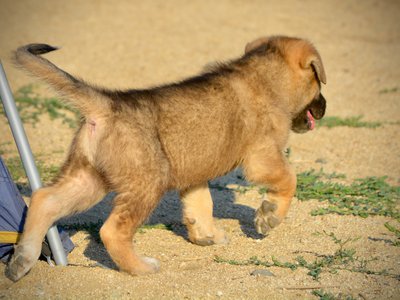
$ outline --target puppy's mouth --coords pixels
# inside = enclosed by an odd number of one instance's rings
[[[321,94],[315,99],[303,110],[292,120],[292,125],[291,129],[297,133],[304,133],[314,129],[316,125],[316,120],[320,120],[324,116],[326,107],[326,101]]]
[[[310,109],[308,110],[307,111],[307,115],[306,113],[307,119],[307,125],[309,130],[313,130],[315,127],[315,120],[312,114]]]

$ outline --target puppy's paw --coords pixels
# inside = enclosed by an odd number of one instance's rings
[[[16,250],[13,256],[7,266],[5,272],[6,277],[15,282],[22,278],[25,274],[27,274],[32,267],[36,261],[36,260],[23,255],[22,251],[18,251],[17,247]]]
[[[189,238],[191,242],[197,245],[203,246],[207,246],[217,244],[228,244],[229,240],[223,230],[218,228],[213,224],[206,226],[201,226],[202,224],[198,222],[194,222],[187,226]]]
[[[207,246],[217,244],[224,245],[229,243],[229,240],[223,230],[215,229],[213,233],[213,234],[208,235],[204,236],[200,236],[194,237],[192,236],[188,239],[192,242],[197,245],[203,246]]]
[[[134,273],[136,274],[134,275],[141,275],[152,274],[158,272],[160,269],[160,263],[157,259],[150,257],[141,257],[141,265],[136,268]]]
[[[277,210],[277,205],[273,203],[266,200],[264,200],[261,206],[257,209],[255,219],[254,218],[255,226],[257,232],[264,235],[269,231],[281,223],[282,220],[275,214],[276,208]]]
[[[146,263],[152,268],[154,272],[158,272],[160,269],[160,264],[159,260],[156,259],[151,257],[142,257],[142,260]]]
[[[221,245],[225,245],[229,243],[229,240],[224,230],[220,229],[215,229],[214,232],[214,236],[213,238],[214,244]]]

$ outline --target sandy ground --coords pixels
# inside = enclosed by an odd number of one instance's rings
[[[385,122],[384,126],[375,129],[338,127],[330,129],[320,128],[305,135],[293,135],[290,141],[292,163],[298,172],[313,168],[346,174],[348,182],[365,176],[388,176],[388,183],[400,185],[400,136],[399,132],[400,110],[400,1],[394,1],[192,1],[26,1],[0,0],[0,55],[13,90],[35,81],[11,65],[11,50],[25,43],[44,42],[63,47],[60,51],[49,54],[48,58],[65,70],[95,84],[117,88],[141,88],[178,80],[197,73],[209,62],[226,60],[240,56],[246,43],[259,36],[281,34],[309,38],[321,52],[329,83],[322,88],[328,102],[327,115],[343,117],[363,115],[365,120]],[[228,190],[213,189],[217,222],[229,235],[230,245],[201,247],[189,243],[180,222],[179,201],[174,193],[168,194],[150,219],[152,223],[177,224],[173,231],[154,229],[137,234],[135,240],[137,251],[162,261],[161,272],[152,276],[132,277],[113,270],[90,266],[99,263],[114,268],[104,249],[83,231],[70,233],[77,248],[69,255],[70,267],[51,267],[41,260],[24,279],[14,284],[3,276],[4,266],[0,264],[0,299],[50,298],[55,299],[99,299],[103,298],[146,299],[293,299],[316,298],[310,293],[315,287],[334,294],[350,295],[357,299],[400,299],[399,281],[392,277],[340,271],[336,274],[324,272],[318,282],[313,280],[304,269],[295,270],[273,267],[268,269],[276,276],[268,277],[251,276],[249,272],[262,267],[219,264],[213,261],[216,255],[227,259],[246,260],[253,256],[269,258],[273,255],[283,261],[293,261],[299,252],[306,257],[312,253],[331,254],[338,248],[330,238],[314,234],[324,230],[344,239],[359,237],[352,245],[361,258],[378,258],[369,266],[377,270],[387,268],[392,274],[400,274],[400,249],[385,242],[394,236],[382,226],[390,218],[380,217],[362,218],[332,215],[312,217],[310,211],[322,204],[316,201],[302,202],[295,200],[286,221],[264,239],[257,239],[252,229],[252,218],[261,198],[256,189],[243,194]],[[74,131],[57,121],[44,119],[35,127],[27,126],[26,130],[34,152],[54,164],[61,164]],[[112,201],[107,199],[95,208],[79,216],[61,222],[68,223],[105,220]],[[0,125],[0,143],[13,141],[8,127],[2,118]],[[219,184],[242,184],[233,173],[218,180]],[[10,145],[5,156],[15,154],[15,147]],[[53,95],[49,90],[42,93]]]

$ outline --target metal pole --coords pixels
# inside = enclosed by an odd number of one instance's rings
[[[5,113],[8,119],[12,133],[18,149],[23,165],[31,187],[32,192],[42,187],[42,183],[36,166],[34,160],[32,152],[29,144],[20,118],[3,68],[0,60],[0,94],[3,104]],[[56,264],[64,266],[68,264],[67,259],[56,225],[51,227],[46,235]]]

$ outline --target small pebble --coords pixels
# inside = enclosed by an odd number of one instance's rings
[[[273,273],[266,269],[259,269],[252,271],[250,274],[250,275],[255,276],[276,276]]]

